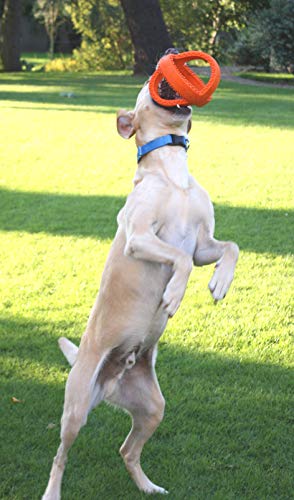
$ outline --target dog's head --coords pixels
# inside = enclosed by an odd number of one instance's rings
[[[134,111],[120,110],[117,114],[117,130],[122,137],[127,139],[136,134],[136,144],[140,146],[160,136],[167,134],[171,134],[184,135],[188,133],[191,127],[191,118],[192,110],[190,106],[179,106],[166,108],[158,105],[152,99],[149,92],[149,82],[147,81],[138,95]],[[166,99],[172,99],[177,95],[165,80],[163,81],[160,88],[160,95]]]

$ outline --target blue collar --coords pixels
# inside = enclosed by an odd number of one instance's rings
[[[153,140],[142,146],[138,146],[137,158],[138,164],[143,156],[156,149],[167,145],[176,146],[180,146],[184,147],[187,152],[189,146],[189,142],[188,138],[184,136],[180,136],[172,134],[168,134],[157,138]]]

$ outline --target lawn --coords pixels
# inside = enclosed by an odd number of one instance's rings
[[[267,83],[282,84],[294,85],[294,78],[293,74],[285,73],[272,73],[258,72],[250,71],[252,72],[248,72],[236,73],[236,75],[246,79],[250,79],[259,81]]]
[[[213,271],[212,266],[194,270],[181,308],[170,322],[160,342],[157,369],[159,380],[167,402],[165,419],[144,450],[142,462],[151,479],[169,490],[171,500],[293,499],[293,402],[293,256],[293,142],[293,94],[291,90],[244,86],[224,81],[209,106],[194,110],[189,157],[190,171],[209,192],[215,205],[217,237],[237,241],[241,250],[234,283],[226,299],[215,306],[206,287]],[[0,76],[1,139],[0,160],[0,285],[1,380],[1,459],[0,498],[18,500],[39,498],[45,489],[52,460],[58,445],[64,386],[69,368],[57,346],[57,338],[63,335],[78,343],[97,292],[106,256],[116,229],[116,215],[130,190],[136,165],[134,140],[125,141],[116,134],[115,113],[119,107],[132,107],[143,80],[119,73],[91,74],[60,74],[24,73]],[[70,453],[63,486],[63,499],[107,500],[143,498],[129,478],[117,451],[130,427],[128,416],[103,404],[91,414]]]

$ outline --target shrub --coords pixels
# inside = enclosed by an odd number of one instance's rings
[[[101,2],[94,0],[79,0],[71,5],[71,15],[73,23],[77,31],[82,34],[83,41],[80,48],[74,51],[74,59],[76,60],[78,69],[94,70],[105,69],[123,69],[132,64],[133,56],[133,50],[128,30],[125,21],[124,14],[118,0],[108,0]]]
[[[294,0],[271,0],[270,8],[258,11],[251,19],[247,28],[241,32],[235,45],[232,51],[238,64],[249,64],[255,66],[261,66],[267,71],[281,71],[294,72]]]
[[[77,62],[72,58],[55,58],[57,59],[50,60],[45,66],[45,71],[48,72],[66,72],[64,71],[73,72],[79,70]]]

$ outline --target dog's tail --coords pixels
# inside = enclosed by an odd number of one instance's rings
[[[71,366],[73,366],[76,360],[78,352],[78,347],[70,341],[64,337],[60,337],[58,341],[59,346],[62,352],[67,360]]]

